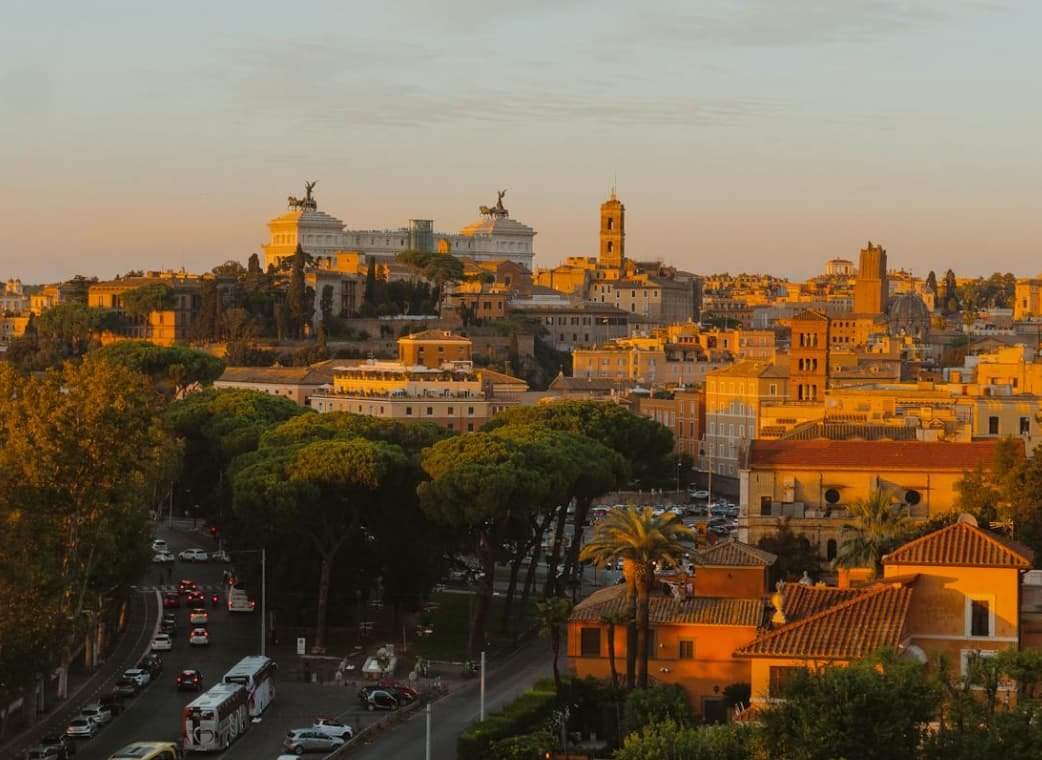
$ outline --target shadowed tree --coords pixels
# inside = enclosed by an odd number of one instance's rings
[[[841,532],[842,540],[835,561],[835,566],[843,568],[868,567],[876,574],[879,570],[882,557],[905,540],[912,530],[912,523],[904,504],[892,504],[889,495],[883,491],[875,490],[866,498],[857,500],[848,506],[851,522],[844,525]]]
[[[567,623],[572,607],[572,602],[564,597],[550,597],[536,603],[540,621],[540,634],[549,640],[552,654],[552,667],[556,691],[560,694],[561,690],[561,679],[558,665],[562,635],[562,629]]]
[[[630,614],[625,611],[606,612],[599,621],[607,626],[607,639],[611,684],[613,689],[618,688],[618,677],[615,652],[616,627],[622,625],[628,625],[630,622]]]
[[[581,558],[590,560],[603,567],[619,559],[623,559],[628,589],[632,575],[632,590],[636,597],[636,651],[639,661],[638,683],[642,689],[648,685],[648,637],[650,629],[650,595],[653,587],[656,564],[679,567],[686,547],[684,541],[694,543],[694,533],[671,513],[656,516],[651,508],[613,510],[594,528],[590,542],[582,549]],[[629,665],[632,660],[633,647],[628,647],[628,680],[633,670]]]

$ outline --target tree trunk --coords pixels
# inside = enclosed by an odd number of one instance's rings
[[[313,651],[319,653],[324,652],[324,641],[326,625],[328,599],[331,571],[331,558],[323,554],[321,561],[320,570],[315,641],[313,645]]]
[[[561,688],[561,678],[558,664],[559,660],[560,638],[559,628],[555,627],[550,633],[551,645],[553,657],[552,667],[556,693],[560,696]]]
[[[551,517],[549,513],[544,520],[540,522],[535,538],[529,565],[527,569],[524,586],[518,612],[518,618],[523,619],[527,612],[529,598],[534,587],[535,573],[542,549],[542,540]]]
[[[561,555],[567,516],[567,504],[559,506],[556,528],[552,550],[548,566],[547,577],[544,590],[544,597],[549,598],[561,595],[561,586],[557,577],[557,570]]]
[[[629,607],[629,616],[626,627],[626,664],[627,668],[626,677],[626,687],[631,690],[636,686],[637,657],[638,653],[637,640],[637,608],[636,585],[636,564],[631,560],[624,560],[623,571],[627,592],[627,599]]]
[[[506,632],[509,626],[511,609],[515,593],[520,572],[520,565],[524,560],[528,552],[529,544],[526,542],[523,547],[519,546],[511,562],[511,567],[508,587],[504,601],[503,610],[501,620],[501,631]]]
[[[648,684],[650,613],[650,596],[654,582],[654,571],[652,565],[648,563],[636,566],[636,586],[638,613],[638,645],[640,667],[638,676],[639,688],[646,688]]]
[[[607,634],[608,654],[612,689],[618,689],[618,675],[616,666],[615,649],[615,625],[610,623],[608,626]]]
[[[584,527],[592,502],[590,498],[576,499],[576,510],[574,516],[574,525],[573,536],[566,554],[564,568],[564,574],[565,583],[570,585],[575,578],[582,572],[579,562],[579,554],[583,543]]]
[[[480,580],[470,623],[470,631],[468,639],[468,656],[473,659],[477,654],[485,648],[485,625],[490,607],[494,585],[495,558],[494,549],[491,544],[490,537],[482,532],[479,542],[479,554],[484,572],[484,577]]]

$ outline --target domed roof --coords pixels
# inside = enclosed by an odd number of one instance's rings
[[[892,321],[898,321],[907,322],[930,319],[929,309],[918,295],[909,293],[897,295],[891,298],[888,307],[888,315]]]

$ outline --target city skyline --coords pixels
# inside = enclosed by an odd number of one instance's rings
[[[306,14],[287,19],[284,5],[231,3],[201,12],[183,7],[144,11],[130,2],[67,9],[56,21],[34,6],[18,7],[1,33],[0,100],[11,107],[0,126],[0,160],[8,170],[0,194],[3,273],[32,283],[161,267],[203,271],[229,258],[243,262],[266,239],[265,221],[285,211],[284,197],[302,192],[304,178],[318,179],[318,206],[354,228],[397,228],[411,218],[432,218],[438,230],[458,231],[505,186],[512,216],[537,230],[535,266],[553,266],[568,256],[597,254],[597,209],[615,183],[627,210],[627,254],[697,272],[760,271],[798,279],[820,273],[829,257],[854,258],[866,239],[883,242],[893,268],[986,276],[996,270],[1034,276],[1042,222],[1036,208],[1042,159],[1035,143],[1042,107],[1028,94],[1042,59],[1032,37],[1042,10],[1025,2],[871,2],[838,9],[833,3],[710,2],[694,13],[681,4],[657,3],[638,12],[618,3],[562,2],[495,7],[458,0],[432,8],[416,1],[360,10],[313,2]]]

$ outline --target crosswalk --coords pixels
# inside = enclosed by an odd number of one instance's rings
[[[172,583],[170,584],[164,584],[144,586],[131,586],[133,590],[141,591],[167,593],[178,593],[178,583]],[[198,584],[198,590],[207,595],[214,593],[224,594],[228,586],[219,583],[210,583]]]

